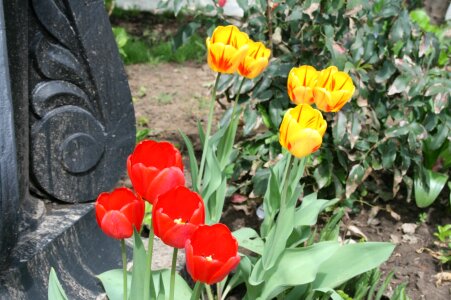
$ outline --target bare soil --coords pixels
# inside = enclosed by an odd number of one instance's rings
[[[382,266],[382,272],[387,273],[394,269],[395,275],[392,282],[397,284],[407,282],[407,288],[408,294],[413,300],[422,299],[432,300],[451,299],[451,282],[440,282],[435,276],[440,272],[445,271],[434,256],[437,248],[433,234],[436,230],[436,226],[451,223],[449,209],[445,206],[435,206],[427,211],[428,221],[417,226],[409,225],[403,229],[403,224],[416,224],[419,220],[418,216],[421,211],[413,203],[407,204],[404,199],[391,201],[392,210],[396,213],[389,213],[381,203],[382,209],[376,214],[365,206],[358,215],[352,215],[344,221],[344,228],[345,232],[352,225],[358,228],[367,236],[370,241],[391,241],[397,244],[394,253],[388,262]],[[139,129],[150,128],[149,138],[174,142],[183,150],[183,143],[178,130],[182,130],[193,139],[198,149],[197,126],[198,119],[203,126],[207,119],[209,97],[215,74],[205,65],[187,63],[182,65],[162,63],[157,65],[134,65],[126,67],[135,106],[135,112]],[[243,226],[254,226],[258,223],[255,213],[255,203],[248,204],[247,208],[242,206],[237,208],[228,203],[224,214],[223,219],[233,230]],[[224,111],[218,105],[215,109],[216,119],[220,118]],[[412,233],[405,233],[410,229],[414,228]]]

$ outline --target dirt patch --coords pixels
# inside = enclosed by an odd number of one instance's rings
[[[205,128],[208,116],[209,104],[211,96],[211,88],[214,83],[215,75],[208,66],[203,64],[187,63],[183,65],[166,63],[155,65],[143,64],[127,66],[126,69],[133,98],[138,129],[150,128],[149,138],[172,141],[183,149],[183,143],[179,131],[180,129],[191,138],[197,149],[199,145],[197,121]],[[215,108],[215,119],[221,118],[223,111],[218,104]]]
[[[194,142],[196,149],[200,148],[197,130],[197,119],[204,127],[207,119],[211,88],[214,82],[215,75],[207,66],[193,63],[187,63],[182,65],[164,63],[156,65],[134,65],[126,67],[130,85],[134,99],[135,111],[139,129],[150,128],[149,138],[174,142],[184,152],[184,144],[178,131],[179,129],[186,133]],[[397,220],[388,212],[383,209],[375,215],[368,210],[362,209],[360,214],[352,216],[344,222],[346,226],[354,225],[364,233],[370,241],[391,241],[397,244],[394,253],[388,262],[382,266],[382,271],[386,274],[392,270],[396,271],[391,284],[408,283],[407,290],[409,296],[414,300],[421,299],[432,300],[451,299],[451,283],[445,283],[437,287],[435,275],[443,271],[441,266],[428,250],[436,251],[434,232],[437,226],[451,223],[451,217],[449,213],[449,207],[437,205],[428,211],[428,220],[424,223],[418,225],[408,235],[403,224],[417,224],[420,211],[413,203],[407,205],[404,199],[392,200],[393,211],[401,218]],[[226,209],[223,215],[223,219],[231,228],[236,229],[243,226],[258,227],[258,221],[255,214],[256,203],[235,210],[231,205],[226,205]],[[215,111],[215,118],[219,119],[225,111],[217,104]]]
[[[437,240],[433,235],[438,225],[451,224],[451,217],[449,213],[449,208],[444,205],[437,205],[427,211],[427,221],[419,223],[419,215],[422,211],[416,207],[414,203],[407,204],[401,199],[392,200],[394,215],[385,210],[379,211],[376,216],[369,210],[362,210],[357,216],[353,216],[345,225],[353,225],[360,229],[371,241],[390,241],[397,245],[389,261],[381,267],[382,272],[386,274],[393,270],[394,274],[392,284],[408,283],[407,288],[407,294],[414,300],[432,300],[451,299],[451,283],[439,283],[436,275],[444,271],[444,266],[440,265],[434,254],[439,248],[433,243]]]

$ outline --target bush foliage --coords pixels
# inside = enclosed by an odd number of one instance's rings
[[[351,201],[367,195],[389,201],[399,195],[410,201],[414,194],[417,206],[424,207],[430,205],[437,197],[448,181],[447,171],[451,163],[449,92],[451,88],[450,74],[447,68],[451,54],[450,39],[445,37],[446,31],[442,28],[425,31],[425,21],[421,13],[415,12],[413,16],[422,27],[412,20],[402,0],[387,1],[339,0],[273,1],[277,4],[268,8],[267,1],[257,0],[255,5],[249,5],[248,0],[237,0],[245,13],[241,27],[255,39],[264,41],[273,48],[273,61],[264,74],[245,87],[241,98],[244,108],[245,122],[243,134],[246,138],[242,143],[246,154],[237,159],[236,176],[257,175],[252,178],[254,194],[261,194],[268,172],[263,166],[275,158],[272,153],[280,153],[277,135],[283,112],[291,105],[286,92],[287,73],[292,67],[307,64],[320,69],[334,64],[352,76],[357,89],[354,99],[339,113],[327,115],[329,127],[321,150],[311,161],[307,171],[311,176],[311,188],[327,196],[333,196]],[[220,90],[231,97],[237,89],[239,83],[232,75],[222,79]],[[203,22],[208,24],[212,19],[196,18],[180,31],[185,34]],[[262,122],[270,129],[270,133],[250,134]],[[215,10],[221,18],[221,8],[206,7],[209,13]]]

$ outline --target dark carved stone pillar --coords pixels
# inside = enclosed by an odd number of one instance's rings
[[[11,93],[8,60],[8,56],[6,44],[6,33],[3,12],[3,4],[0,0],[0,103],[0,265],[3,267],[7,262],[12,248],[18,235],[17,226],[19,203],[20,196],[19,193],[18,168],[16,156],[16,147],[13,109]]]
[[[41,191],[59,200],[72,203],[89,201],[95,199],[99,192],[111,189],[120,176],[124,169],[126,157],[134,145],[134,114],[126,77],[103,5],[103,0],[82,1],[78,0],[31,0],[34,15],[30,19],[30,29],[29,36],[31,57],[29,82],[31,115],[31,140],[30,157],[33,182]]]
[[[92,299],[98,292],[99,287],[94,275],[120,265],[118,241],[106,237],[97,227],[91,203],[84,203],[95,199],[99,193],[112,189],[125,170],[127,156],[132,151],[135,141],[134,112],[126,76],[102,0],[0,0],[0,299],[46,299],[47,280],[50,267],[54,267],[59,274],[63,274],[63,282],[70,299]]]

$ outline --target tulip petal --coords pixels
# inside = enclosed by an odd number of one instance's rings
[[[312,89],[315,85],[317,80],[318,72],[313,66],[303,65],[299,67],[292,68],[288,76],[287,84],[287,88],[289,96],[292,102],[296,104],[311,104],[313,101]]]
[[[213,284],[221,281],[232,271],[237,267],[240,261],[240,257],[241,256],[237,255],[236,256],[229,259],[225,264],[221,266],[219,270],[210,277],[210,282],[207,284]]]
[[[140,163],[147,167],[153,167],[157,169],[161,170],[168,167],[177,166],[183,171],[183,163],[181,155],[178,149],[174,147],[171,143],[163,141],[159,142],[152,140],[146,140],[139,143],[136,147],[133,153],[129,158],[130,162],[127,164],[134,165]]]
[[[331,105],[331,96],[330,92],[326,89],[325,88],[315,87],[313,90],[313,92],[315,103],[318,108],[319,109],[325,112],[330,112],[331,108],[330,103]]]
[[[145,200],[149,201],[148,196],[146,193],[150,184],[161,171],[154,167],[146,167],[143,163],[139,163],[132,165],[131,170],[129,174],[130,179],[135,190],[138,194],[142,196]]]
[[[101,226],[103,218],[106,213],[104,206],[97,201],[95,204],[95,210],[97,225],[98,223],[99,227]]]
[[[122,213],[118,211],[114,210],[106,213],[102,220],[101,228],[107,236],[117,239],[122,239],[131,237],[133,233],[133,229],[132,225]]]
[[[179,168],[175,167],[172,167],[161,170],[155,178],[148,184],[144,198],[152,204],[154,204],[158,196],[163,194],[174,188],[185,184],[185,180],[183,172]]]
[[[300,158],[304,157],[318,150],[322,142],[322,137],[318,131],[310,128],[305,128],[288,137],[288,143],[287,148],[295,157]]]
[[[333,75],[334,74],[339,71],[338,70],[336,66],[331,66],[326,69],[321,71],[320,70],[319,77],[318,75],[316,86],[319,87],[329,89],[331,88]]]
[[[164,243],[170,246],[180,249],[184,247],[187,240],[191,237],[194,232],[199,226],[190,223],[182,224],[176,224],[175,225],[173,221],[173,226],[163,232],[163,233],[160,237]]]
[[[214,259],[211,261],[207,260],[205,257],[199,256],[194,256],[191,258],[193,261],[193,263],[196,267],[196,279],[202,282],[209,284],[213,283],[211,280],[212,276],[221,268],[222,264],[222,263]]]
[[[331,92],[331,105],[329,105],[330,109],[330,112],[336,112],[340,110],[352,97],[354,91],[341,90],[337,91]]]
[[[140,231],[142,223],[144,216],[145,210],[143,207],[144,202],[141,200],[137,200],[130,203],[123,207],[120,211],[135,227],[138,232]]]
[[[292,90],[292,93],[293,97],[292,102],[298,105],[299,104],[312,104],[314,101],[313,95],[313,91],[311,87],[298,86]]]

